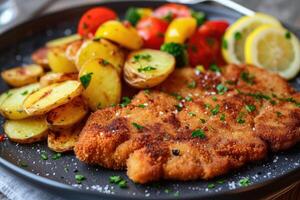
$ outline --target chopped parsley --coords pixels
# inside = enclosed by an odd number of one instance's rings
[[[76,182],[79,184],[83,183],[81,182],[85,180],[86,180],[85,176],[84,176],[80,174],[76,174],[75,177]]]
[[[290,39],[291,37],[291,33],[290,32],[286,32],[285,35],[286,39]]]
[[[234,36],[235,40],[240,40],[242,36],[241,32],[235,32]]]
[[[141,60],[145,60],[149,61],[151,59],[151,55],[149,54],[136,54],[138,55],[134,55],[133,60],[135,62],[139,62]]]
[[[188,83],[187,87],[191,89],[196,88],[196,84],[197,85],[195,81],[194,80],[192,81],[189,83]]]
[[[242,72],[241,74],[241,78],[242,80],[250,85],[253,85],[254,83],[254,77],[255,79],[254,75],[252,75],[248,72]]]
[[[256,110],[256,106],[254,105],[249,105],[251,104],[245,106],[246,110],[250,113]]]
[[[225,114],[223,112],[220,117],[221,122],[222,121],[225,121]]]
[[[228,44],[227,40],[223,38],[222,41],[222,48],[224,49],[228,49]]]
[[[206,137],[206,136],[203,130],[199,129],[197,129],[192,132],[192,136],[193,138],[198,137],[201,139],[207,138]]]
[[[87,74],[86,74],[80,77],[80,80],[84,88],[87,88],[90,83],[93,73],[92,72]]]
[[[244,113],[241,112],[241,114],[240,112],[236,120],[238,122],[236,123],[243,124],[245,123],[245,119],[243,118],[244,114]]]
[[[281,117],[282,115],[282,113],[278,111],[276,113],[277,117]]]
[[[214,72],[220,73],[221,71],[221,70],[216,64],[212,64],[210,67],[210,70]]]
[[[157,68],[150,66],[145,66],[147,67],[142,67],[138,68],[138,72],[147,72],[152,71],[157,69]]]
[[[219,112],[220,106],[221,105],[217,104],[216,107],[211,110],[211,114],[213,115],[217,115]]]
[[[217,97],[215,96],[213,96],[212,99],[213,101],[217,101]]]
[[[240,186],[245,187],[250,185],[250,179],[248,177],[241,179],[239,182]]]
[[[226,182],[223,180],[218,180],[217,182],[218,184],[222,184]]]
[[[183,109],[183,105],[180,103],[174,106],[177,108],[177,111],[181,111]]]
[[[193,100],[191,96],[187,96],[186,98],[185,96],[185,100],[189,102]]]
[[[127,186],[127,181],[122,178],[123,177],[117,176],[110,176],[109,178],[109,182],[115,184],[116,184],[121,188],[126,188]]]
[[[62,154],[60,153],[55,153],[52,157],[53,160],[56,160],[61,158],[62,156]]]
[[[207,188],[210,189],[211,189],[215,188],[215,184],[211,183],[209,184],[208,184]]]
[[[188,116],[196,116],[196,113],[192,112],[187,113],[190,115]]]
[[[24,96],[28,94],[28,90],[25,91],[20,94]]]
[[[144,105],[146,104],[139,104],[138,107],[143,108],[147,107]]]
[[[178,100],[182,100],[184,98],[182,96],[176,93],[172,93],[171,95],[173,96]]]
[[[218,94],[222,94],[221,95],[228,91],[228,88],[224,85],[220,83],[221,84],[218,84],[216,88],[218,92]]]
[[[137,130],[141,130],[145,127],[134,122],[132,124]]]
[[[204,23],[205,19],[205,14],[202,12],[191,10],[191,15],[195,20],[196,18],[197,24],[198,26],[202,25]]]
[[[125,96],[125,97],[122,98],[122,101],[120,105],[122,108],[127,106],[127,105],[131,103],[131,99],[130,98]]]
[[[206,109],[207,109],[211,108],[211,105],[207,103],[204,104],[204,105]]]
[[[40,156],[42,160],[48,160],[48,155],[44,152],[42,152]]]

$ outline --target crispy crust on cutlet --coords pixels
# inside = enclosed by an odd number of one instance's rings
[[[115,169],[127,169],[127,174],[134,182],[145,183],[162,179],[177,180],[186,180],[209,179],[224,174],[233,169],[239,168],[247,163],[261,160],[267,156],[268,150],[275,151],[286,150],[300,141],[300,94],[296,92],[281,78],[277,75],[255,67],[247,65],[242,66],[230,65],[224,68],[221,74],[209,72],[197,74],[193,68],[178,69],[162,84],[149,93],[141,91],[136,95],[128,106],[124,107],[107,108],[96,112],[91,115],[75,147],[75,153],[78,159],[89,164],[98,164],[105,167]],[[199,137],[193,137],[194,130],[202,130],[205,136]],[[226,91],[219,95],[219,84],[226,86]],[[193,87],[188,87],[191,82],[195,83]],[[247,106],[251,105],[251,109]]]

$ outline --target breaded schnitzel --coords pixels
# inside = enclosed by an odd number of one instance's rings
[[[242,66],[230,65],[223,68],[221,73],[216,69],[202,73],[192,68],[177,69],[162,85],[150,91],[141,91],[134,97],[130,103],[100,110],[92,114],[82,132],[78,142],[75,147],[75,153],[78,159],[89,164],[97,164],[107,168],[118,169],[127,169],[127,174],[134,182],[145,183],[162,179],[183,180],[208,179],[224,174],[249,162],[260,160],[266,157],[268,150],[275,151],[287,149],[297,143],[300,139],[300,94],[295,92],[284,80],[277,75],[252,66]]]

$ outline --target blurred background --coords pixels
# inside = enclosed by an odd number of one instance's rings
[[[84,4],[93,4],[91,3],[101,2],[101,0],[0,0],[0,33],[9,27],[13,26],[29,18],[33,18],[54,11],[77,6]],[[280,19],[300,29],[300,14],[298,11],[300,7],[300,0],[233,0],[249,8],[254,10],[268,13],[275,16]]]

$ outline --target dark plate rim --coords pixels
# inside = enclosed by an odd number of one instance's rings
[[[197,199],[201,198],[208,199],[216,199],[214,198],[226,199],[235,197],[239,197],[253,194],[253,192],[258,193],[263,191],[261,190],[268,190],[270,194],[272,190],[277,189],[281,189],[295,182],[300,179],[300,167],[299,167],[279,176],[275,178],[271,178],[265,181],[248,186],[249,187],[234,189],[229,191],[216,193],[213,192],[209,193],[195,193],[191,195],[178,198],[181,199]],[[126,197],[116,194],[107,194],[95,191],[91,191],[77,188],[60,182],[49,179],[45,177],[39,176],[20,167],[4,159],[0,156],[0,165],[12,172],[13,172],[18,176],[25,179],[34,181],[35,184],[41,184],[63,192],[76,193],[89,196],[90,195],[106,198],[121,199],[145,199],[138,197]],[[1,37],[8,34],[16,29],[18,29],[27,25],[53,16],[61,13],[64,11],[70,11],[75,9],[84,8],[88,8],[94,5],[101,5],[106,3],[127,2],[137,2],[140,0],[102,0],[101,2],[93,3],[82,6],[77,6],[55,11],[39,17],[34,19],[31,19],[16,26],[0,34],[0,38]],[[151,0],[154,2],[167,2],[162,0]],[[164,197],[160,199],[174,199],[171,197]],[[147,197],[147,199],[158,199],[154,197],[152,197]]]

